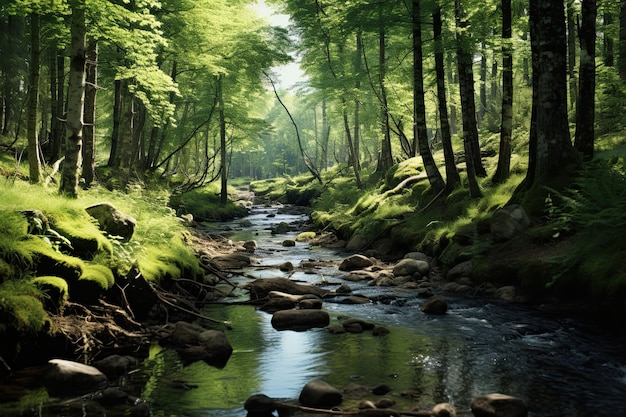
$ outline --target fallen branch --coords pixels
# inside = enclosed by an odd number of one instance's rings
[[[286,403],[278,402],[274,402],[275,408],[285,408],[305,412],[331,415],[348,416],[380,417],[394,416],[395,417],[405,416],[420,417],[435,417],[436,415],[431,410],[417,411],[401,411],[387,408],[385,409],[366,409],[351,411],[346,411],[326,409],[321,409]]]

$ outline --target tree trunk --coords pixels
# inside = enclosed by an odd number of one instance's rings
[[[0,120],[0,129],[3,135],[9,136],[13,133],[17,139],[18,126],[14,123],[15,115],[19,106],[19,98],[20,84],[22,80],[20,73],[23,71],[23,63],[28,61],[27,52],[28,49],[22,45],[22,40],[25,35],[25,18],[21,16],[8,15],[6,25],[6,31],[0,32],[0,38],[3,42],[2,53],[2,59],[0,59],[0,71],[3,75],[4,118]]]
[[[117,78],[114,82],[114,98],[112,122],[113,122],[111,136],[111,144],[109,157],[107,165],[108,167],[119,168],[119,164],[120,160],[119,155],[119,136],[121,117],[121,101],[122,81]]]
[[[353,138],[354,144],[355,164],[355,168],[360,173],[361,169],[360,152],[360,99],[359,95],[361,86],[362,56],[363,50],[362,32],[358,29],[356,41],[355,64],[354,63],[356,81],[355,82],[355,92],[356,96],[354,100],[355,105],[354,114],[354,133]]]
[[[386,48],[386,37],[384,17],[382,13],[382,2],[379,8],[379,80],[381,107],[381,131],[382,137],[381,148],[378,163],[376,170],[377,174],[383,174],[393,166],[393,160],[391,144],[389,118],[389,114],[385,81],[386,75],[386,60],[385,56]]]
[[[473,197],[480,197],[482,194],[478,185],[476,175],[484,175],[484,169],[481,164],[480,151],[478,145],[478,134],[476,122],[476,116],[474,96],[474,92],[473,71],[472,67],[473,61],[473,56],[469,48],[467,36],[464,31],[467,26],[467,23],[462,16],[460,0],[455,0],[455,15],[457,27],[457,63],[459,75],[459,83],[463,130],[463,139],[466,165],[470,194]]]
[[[68,94],[68,102],[65,155],[59,192],[62,194],[74,198],[78,197],[78,183],[81,159],[84,96],[85,92],[86,34],[85,15],[85,5],[84,0],[75,0],[70,3],[72,8],[71,25],[71,52]]]
[[[221,185],[220,202],[225,205],[228,201],[227,178],[227,161],[226,138],[226,134],[225,117],[223,95],[223,77],[221,74],[218,78],[217,89],[218,87],[218,109],[220,132],[220,169]]]
[[[479,95],[478,123],[481,124],[485,115],[487,107],[487,90],[486,86],[487,82],[487,52],[486,43],[483,41],[481,44],[480,74]]]
[[[51,106],[51,116],[50,127],[51,125],[48,156],[51,162],[58,160],[61,154],[65,124],[63,123],[65,107],[65,58],[59,46],[55,44],[50,50],[50,84]]]
[[[512,19],[511,0],[502,0],[502,53],[503,57],[502,90],[501,127],[498,161],[497,168],[493,178],[493,183],[503,183],[509,178],[510,172],[511,145],[512,135],[513,113],[513,63],[511,38],[512,34],[511,25]]]
[[[576,150],[582,153],[585,160],[592,160],[594,152],[595,132],[594,126],[595,118],[595,58],[596,24],[597,9],[596,0],[582,0],[582,22],[579,33],[580,51],[580,66],[579,71],[580,75],[578,99],[576,113],[576,126],[574,146]]]
[[[558,184],[571,165],[577,160],[570,138],[567,107],[567,45],[564,6],[562,0],[530,0],[530,14],[531,44],[533,63],[533,100],[534,132],[531,125],[529,172],[530,181],[526,181],[526,187],[545,194],[545,185]]]
[[[618,57],[617,63],[618,67],[618,72],[621,79],[626,81],[626,1],[621,0],[619,10],[619,28]]]
[[[444,55],[441,36],[442,30],[441,11],[441,7],[437,6],[433,16],[434,37],[435,45],[435,63],[438,103],[441,135],[441,140],[444,153],[446,176],[446,188],[450,191],[454,189],[460,182],[460,177],[455,162],[452,144],[450,126],[448,118],[445,81]]]
[[[330,126],[328,122],[327,108],[326,99],[323,99],[321,111],[322,115],[322,125],[321,156],[321,169],[326,170],[328,166],[328,152],[330,132]]]
[[[97,86],[98,44],[96,40],[92,39],[87,48],[86,55],[86,74],[85,99],[84,120],[83,137],[84,141],[83,152],[83,170],[82,175],[85,181],[85,185],[89,186],[93,183],[95,175],[95,114],[96,108]]]
[[[38,135],[37,116],[39,100],[40,57],[40,15],[37,13],[30,13],[31,27],[31,44],[29,84],[29,95],[27,113],[27,131],[29,168],[30,182],[34,184],[41,182],[41,163],[39,155],[39,144]]]
[[[568,34],[567,41],[567,54],[568,58],[567,62],[568,66],[569,86],[570,103],[572,107],[576,105],[577,97],[577,80],[575,68],[576,68],[576,26],[574,16],[575,11],[574,8],[574,0],[568,0],[566,13],[567,19],[567,30]]]
[[[344,127],[347,140],[348,144],[348,148],[350,156],[350,160],[355,176],[356,185],[358,189],[362,189],[358,159],[358,157],[356,154],[354,145],[350,130],[345,99],[342,99],[343,115]]]
[[[130,168],[133,158],[133,150],[132,146],[133,142],[134,120],[134,95],[129,90],[130,81],[126,79],[121,82],[120,112],[119,117],[120,117],[118,143],[118,155],[119,162],[116,167],[123,168]]]
[[[605,29],[603,33],[603,61],[605,66],[610,67],[614,66],[614,41],[612,35],[608,29],[613,23],[613,14],[612,10],[605,9],[603,15],[603,25]]]
[[[418,147],[433,193],[436,193],[445,188],[445,184],[431,152],[428,140],[426,121],[426,108],[424,98],[423,75],[423,61],[420,6],[420,0],[412,0],[412,29],[413,63],[413,87],[414,139],[413,154]]]

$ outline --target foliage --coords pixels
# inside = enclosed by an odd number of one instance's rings
[[[5,332],[10,326],[14,327],[17,331],[27,333],[36,333],[43,329],[49,320],[48,316],[44,309],[42,304],[43,294],[32,282],[22,279],[16,279],[4,282],[0,284],[0,333]]]
[[[188,214],[192,214],[196,221],[216,221],[236,218],[244,215],[248,212],[246,208],[233,202],[229,202],[225,205],[220,203],[220,191],[216,183],[212,183],[199,188],[181,194],[171,195],[169,202],[169,206],[176,210],[179,215]]]

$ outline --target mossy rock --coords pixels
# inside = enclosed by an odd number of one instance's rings
[[[307,231],[309,232],[303,232],[299,234],[298,235],[295,240],[298,242],[305,242],[310,240],[316,237],[316,233],[311,231]]]
[[[69,290],[68,283],[63,278],[52,276],[42,276],[31,279],[31,281],[46,294],[46,298],[44,301],[44,306],[47,310],[57,314],[62,313],[65,303],[69,296]]]
[[[415,157],[403,161],[393,166],[385,175],[385,189],[392,189],[409,177],[421,174],[423,170],[423,165],[421,158]]]
[[[55,230],[71,242],[72,248],[72,254],[83,259],[92,259],[97,253],[101,252],[112,253],[113,250],[111,242],[104,236],[98,227],[94,224],[90,218],[87,218],[78,220],[74,219],[66,221],[59,221],[55,222]]]
[[[49,317],[44,308],[41,299],[43,296],[42,292],[29,280],[11,280],[0,284],[0,335],[11,328],[23,334],[35,334],[39,332],[49,324]]]
[[[82,273],[77,281],[70,283],[71,294],[74,301],[81,302],[93,303],[103,294],[114,285],[115,279],[112,271],[107,266],[96,264],[88,264],[83,268]]]
[[[60,277],[69,282],[77,280],[81,275],[85,264],[82,259],[63,254],[54,250],[45,240],[41,239],[40,244],[34,245],[31,249],[36,260],[36,276],[55,276]]]

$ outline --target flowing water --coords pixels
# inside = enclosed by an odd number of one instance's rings
[[[397,401],[396,409],[407,409],[415,402],[427,407],[439,402],[451,402],[462,416],[470,416],[469,407],[475,396],[496,392],[512,395],[526,400],[532,417],[626,417],[626,356],[623,339],[595,325],[569,317],[559,310],[546,306],[533,308],[474,298],[449,298],[449,312],[443,316],[426,316],[418,309],[422,301],[410,290],[369,287],[363,284],[349,283],[353,291],[381,301],[363,306],[325,301],[324,308],[334,318],[355,317],[388,327],[390,334],[377,338],[370,333],[334,335],[322,328],[302,332],[273,330],[270,315],[245,305],[214,304],[206,307],[205,314],[232,322],[232,329],[225,331],[235,351],[224,369],[216,369],[200,361],[184,367],[174,351],[153,346],[140,371],[125,380],[123,388],[147,401],[150,405],[154,416],[214,416],[235,417],[246,416],[242,405],[249,396],[260,393],[279,399],[295,399],[306,382],[320,378],[339,388],[354,383],[370,386],[385,383],[394,389],[389,395]],[[347,254],[298,243],[294,249],[281,246],[283,239],[294,237],[297,232],[285,235],[271,235],[268,228],[281,222],[298,223],[307,220],[305,215],[281,214],[274,208],[256,208],[248,218],[253,226],[239,227],[240,220],[229,225],[232,240],[256,239],[259,247],[254,256],[263,269],[250,268],[241,276],[229,277],[233,282],[245,282],[254,277],[283,277],[315,283],[326,282],[330,289],[341,282],[341,274],[332,266],[316,269],[314,273],[283,273],[273,266],[289,261],[296,265],[305,260],[339,260]],[[13,415],[60,416],[113,416],[115,412],[85,405],[35,401],[23,405],[32,412]]]

